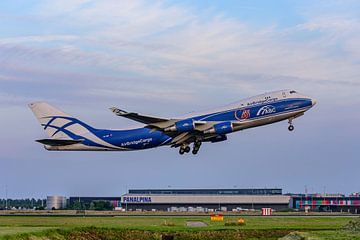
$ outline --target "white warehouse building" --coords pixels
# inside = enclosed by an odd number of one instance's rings
[[[253,209],[270,208],[279,210],[289,208],[290,196],[282,195],[282,189],[175,189],[171,190],[167,189],[153,189],[151,190],[129,190],[129,193],[125,194],[121,197],[121,207],[130,210],[144,210],[149,211],[153,210],[170,211],[194,211],[198,210],[203,211],[213,211],[217,210],[226,211],[232,211],[238,209]]]

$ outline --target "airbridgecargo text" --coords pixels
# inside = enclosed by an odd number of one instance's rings
[[[152,201],[151,202],[151,197],[123,197],[123,202],[130,203],[151,203]]]
[[[122,147],[133,145],[143,144],[147,144],[151,142],[154,139],[150,138],[145,138],[147,139],[141,139],[133,141],[130,141],[122,143],[121,144]]]

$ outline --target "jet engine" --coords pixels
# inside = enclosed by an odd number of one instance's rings
[[[229,133],[233,131],[233,124],[230,122],[224,122],[216,124],[210,129],[205,131],[204,133],[206,134],[210,133],[211,134],[215,133],[221,135]]]
[[[176,122],[173,126],[166,128],[165,131],[172,131],[185,132],[189,132],[195,129],[195,124],[193,120],[191,119],[184,119],[186,120],[181,120]]]

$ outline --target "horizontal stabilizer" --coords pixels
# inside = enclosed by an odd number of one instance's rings
[[[53,139],[41,139],[39,140],[35,140],[38,142],[45,145],[54,146],[65,146],[80,143],[84,141],[85,140],[77,140]]]

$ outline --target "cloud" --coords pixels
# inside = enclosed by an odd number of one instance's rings
[[[4,38],[0,39],[0,44],[14,44],[29,43],[34,42],[38,43],[51,42],[62,42],[73,41],[77,39],[77,37],[72,35],[37,35],[33,36],[24,36],[18,37]]]
[[[138,88],[134,87],[132,89],[126,88],[113,89],[103,88],[101,89],[97,88],[91,89],[87,89],[82,93],[85,95],[89,95],[106,98],[117,99],[115,98],[122,99],[132,99],[132,101],[139,99],[142,101],[146,100],[156,102],[164,102],[169,100],[179,102],[186,103],[190,103],[196,100],[194,92],[188,91],[178,91],[170,89],[163,88],[161,89],[148,91],[142,87]]]
[[[19,78],[12,76],[4,75],[0,75],[0,81],[15,81]]]
[[[69,178],[69,183],[78,183],[71,192],[82,195],[94,195],[93,188],[86,190],[100,170],[112,179],[100,179],[99,185],[105,186],[109,182],[130,183],[132,171],[123,171],[119,174],[119,169],[139,169],[147,174],[140,174],[134,186],[160,186],[170,175],[173,183],[187,187],[199,187],[195,172],[200,170],[210,176],[225,154],[227,163],[222,165],[224,174],[233,177],[207,181],[208,186],[219,184],[230,186],[239,180],[245,185],[264,182],[271,184],[287,183],[289,188],[301,191],[303,184],[316,182],[320,177],[325,184],[334,185],[333,189],[350,190],[354,185],[339,186],[338,182],[351,175],[356,184],[356,167],[339,172],[335,163],[340,159],[348,166],[357,166],[356,145],[359,133],[354,126],[359,118],[357,108],[360,103],[359,78],[359,11],[359,1],[291,1],[291,13],[281,12],[275,7],[252,1],[249,5],[258,9],[247,19],[248,9],[234,13],[228,9],[221,12],[215,7],[194,7],[171,1],[65,0],[61,1],[37,0],[21,6],[12,0],[10,10],[0,16],[0,110],[2,131],[0,151],[2,155],[1,182],[13,184],[12,188],[26,195],[30,192],[69,192],[64,187],[54,187],[65,173]],[[186,111],[210,108],[263,92],[291,87],[318,99],[316,107],[303,117],[295,120],[298,131],[288,134],[285,122],[262,128],[258,128],[229,136],[229,142],[212,145],[204,144],[200,157],[208,162],[196,161],[191,157],[181,158],[171,149],[166,148],[134,153],[54,153],[46,152],[33,140],[46,137],[26,104],[33,101],[44,100],[97,127],[112,128],[127,127],[131,121],[115,117],[107,108],[115,105],[133,111],[166,117],[180,115]],[[278,23],[268,19],[269,10],[285,15],[289,23]],[[274,149],[274,145],[282,145],[283,155],[291,157],[282,159],[270,154]],[[330,166],[329,171],[337,174],[330,177],[318,170],[323,166]],[[44,168],[52,170],[45,183],[43,173]],[[289,179],[289,173],[309,171]],[[87,174],[79,178],[79,169],[85,168]],[[335,125],[334,116],[346,123]],[[191,164],[194,174],[184,174]],[[295,170],[288,162],[301,163]],[[161,166],[150,173],[148,169],[156,165]],[[114,189],[110,187],[104,194],[111,195]],[[148,174],[158,178],[148,182]],[[262,174],[257,166],[264,165]],[[23,174],[12,174],[23,169]],[[242,150],[240,162],[238,148]],[[30,186],[23,186],[26,181]]]
[[[161,1],[150,2],[140,1],[91,1],[79,0],[57,2],[43,1],[31,14],[47,22],[44,27],[48,35],[34,35],[0,38],[0,66],[4,69],[28,69],[36,75],[86,75],[94,77],[65,78],[61,80],[56,76],[57,84],[86,85],[90,92],[99,96],[106,96],[115,94],[103,94],[116,89],[123,89],[124,81],[120,80],[129,76],[136,82],[150,86],[137,91],[133,87],[128,96],[142,95],[145,100],[152,96],[158,96],[157,91],[163,87],[174,88],[181,93],[191,88],[193,92],[202,92],[206,94],[221,87],[251,95],[267,89],[278,89],[284,86],[297,86],[306,91],[313,85],[322,86],[323,91],[336,91],[338,87],[357,86],[360,60],[359,50],[360,35],[353,29],[360,29],[359,18],[354,16],[318,14],[303,10],[305,18],[301,23],[285,28],[273,24],[256,28],[245,22],[213,11],[197,10]],[[48,79],[48,83],[53,83],[54,79]]]

